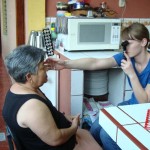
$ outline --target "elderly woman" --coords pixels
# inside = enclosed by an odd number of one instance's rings
[[[47,81],[47,77],[46,73],[47,69],[45,63],[44,64],[45,53],[44,51],[35,47],[23,45],[16,48],[6,57],[5,62],[8,71],[10,75],[15,81],[7,93],[3,109],[3,116],[5,121],[13,132],[16,134],[22,145],[24,150],[74,150],[72,149],[78,150],[83,149],[81,150],[90,149],[99,150],[101,149],[97,143],[91,135],[86,131],[82,129],[78,129],[79,119],[79,115],[72,117],[67,117],[56,109],[44,94],[40,91],[39,87],[43,85]]]

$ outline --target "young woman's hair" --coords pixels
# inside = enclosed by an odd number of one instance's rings
[[[122,39],[125,40],[137,40],[142,41],[143,38],[146,38],[147,39],[147,43],[145,47],[149,46],[148,45],[149,39],[149,32],[148,30],[143,24],[139,23],[134,23],[132,24],[128,27],[124,29],[123,28],[122,35]]]
[[[5,64],[7,68],[8,72],[13,79],[17,82],[24,83],[26,82],[26,76],[28,73],[32,74],[36,74],[38,69],[38,64],[43,61],[44,61],[45,56],[45,52],[41,49],[31,46],[27,45],[24,45],[20,46],[11,51],[5,59]]]

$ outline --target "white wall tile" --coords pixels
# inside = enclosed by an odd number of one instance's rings
[[[123,21],[122,24],[122,28],[123,28],[127,27],[133,23],[138,22],[140,22],[140,19],[138,18],[125,18],[121,21]]]
[[[144,24],[147,28],[149,31],[150,33],[150,18],[140,18],[140,23]]]

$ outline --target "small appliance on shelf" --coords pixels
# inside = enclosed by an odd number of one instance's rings
[[[46,50],[47,55],[50,56],[54,55],[54,52],[53,43],[50,31],[48,28],[44,28],[41,32],[41,30],[37,31],[32,30],[30,33],[29,39],[28,41],[28,45],[35,46],[35,47],[43,49],[45,52]]]
[[[91,50],[89,51],[96,50],[115,50],[119,49],[120,43],[121,23],[121,19],[117,18],[97,18],[79,17],[69,17],[71,18],[67,18],[66,25],[66,34],[60,32],[61,30],[58,32],[57,36],[57,40],[63,42],[64,49],[68,51],[84,51]]]

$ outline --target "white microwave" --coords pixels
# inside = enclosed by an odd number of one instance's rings
[[[68,18],[67,27],[68,31],[67,34],[63,34],[59,33],[57,39],[59,41],[61,41],[61,45],[63,45],[64,49],[68,51],[78,51],[97,50],[114,50],[119,49],[120,40],[121,24],[121,19],[100,18],[99,18]]]

